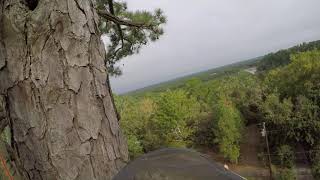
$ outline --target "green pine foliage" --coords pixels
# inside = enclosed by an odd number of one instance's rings
[[[150,42],[158,40],[163,33],[164,33],[163,26],[167,21],[161,9],[157,9],[153,12],[145,11],[137,10],[139,11],[132,11],[128,10],[127,3],[122,1],[113,1],[113,7],[114,15],[119,18],[136,24],[140,24],[142,26],[131,26],[119,25],[105,18],[101,17],[100,18],[99,28],[103,35],[107,36],[110,41],[110,43],[107,49],[106,62],[110,75],[121,75],[121,69],[115,64],[120,60],[126,57],[134,54],[139,52],[142,47]],[[111,13],[110,11],[109,0],[98,0],[97,2],[99,10],[105,10]]]

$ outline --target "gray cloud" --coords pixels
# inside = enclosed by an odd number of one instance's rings
[[[120,64],[124,64],[123,69],[123,76],[111,79],[113,90],[118,93],[124,92],[139,88],[176,77],[211,68],[259,56],[282,48],[286,48],[299,43],[307,41],[311,41],[320,39],[320,0],[308,0],[304,1],[298,0],[173,0],[127,0],[129,9],[133,10],[140,9],[152,10],[156,8],[163,9],[168,18],[168,22],[165,28],[165,34],[158,42],[150,44],[142,49],[140,53],[122,60]]]

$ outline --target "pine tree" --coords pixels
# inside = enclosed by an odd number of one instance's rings
[[[10,127],[12,134],[11,143],[6,146],[16,170],[14,174],[15,178],[38,180],[43,179],[84,180],[93,179],[100,180],[111,179],[128,160],[127,144],[120,129],[108,79],[108,71],[105,66],[105,61],[111,68],[117,60],[138,51],[140,47],[148,41],[157,39],[163,31],[159,27],[161,23],[165,21],[160,10],[154,14],[143,12],[128,12],[124,3],[117,3],[113,5],[112,1],[96,4],[96,0],[0,0],[0,133],[4,127]],[[109,36],[111,40],[107,56],[101,38],[101,32]],[[118,50],[119,43],[122,47]]]

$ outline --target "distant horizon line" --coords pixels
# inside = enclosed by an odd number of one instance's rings
[[[320,39],[315,40],[305,41],[304,41],[290,47],[285,48],[281,48],[275,51],[271,51],[266,53],[263,55],[254,57],[254,58],[245,59],[245,60],[236,61],[232,63],[214,67],[212,67],[200,70],[194,72],[186,73],[183,75],[177,75],[176,77],[169,79],[153,83],[152,84],[130,90],[124,91],[119,93],[115,93],[113,89],[112,92],[118,95],[122,95],[137,91],[142,89],[157,85],[159,84],[168,82],[183,78],[189,76],[211,70],[218,68],[225,67],[223,66],[228,66],[242,62],[247,61],[253,60],[264,57],[265,56],[269,54],[274,53],[279,51],[288,49],[301,45],[305,43],[308,43],[320,41]],[[112,87],[111,88],[112,90]]]
[[[144,86],[140,88],[138,88],[131,90],[126,91],[119,93],[112,92],[118,95],[122,95],[137,91],[142,89],[154,86],[159,84],[168,82],[183,78],[189,76],[190,76],[201,73],[211,70],[228,66],[242,62],[253,60],[264,57],[265,55],[262,56],[258,56],[254,58],[248,59],[237,61],[232,63],[219,66],[207,68],[205,69],[193,72],[187,73],[183,75],[179,75],[176,77],[166,80],[161,81]]]

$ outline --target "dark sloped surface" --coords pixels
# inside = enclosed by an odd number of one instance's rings
[[[205,158],[200,153],[185,149],[168,148],[159,150],[146,154],[139,158],[135,160],[122,169],[119,173],[113,180],[238,180],[243,179],[238,176],[226,170],[222,167],[216,163],[210,161]]]

